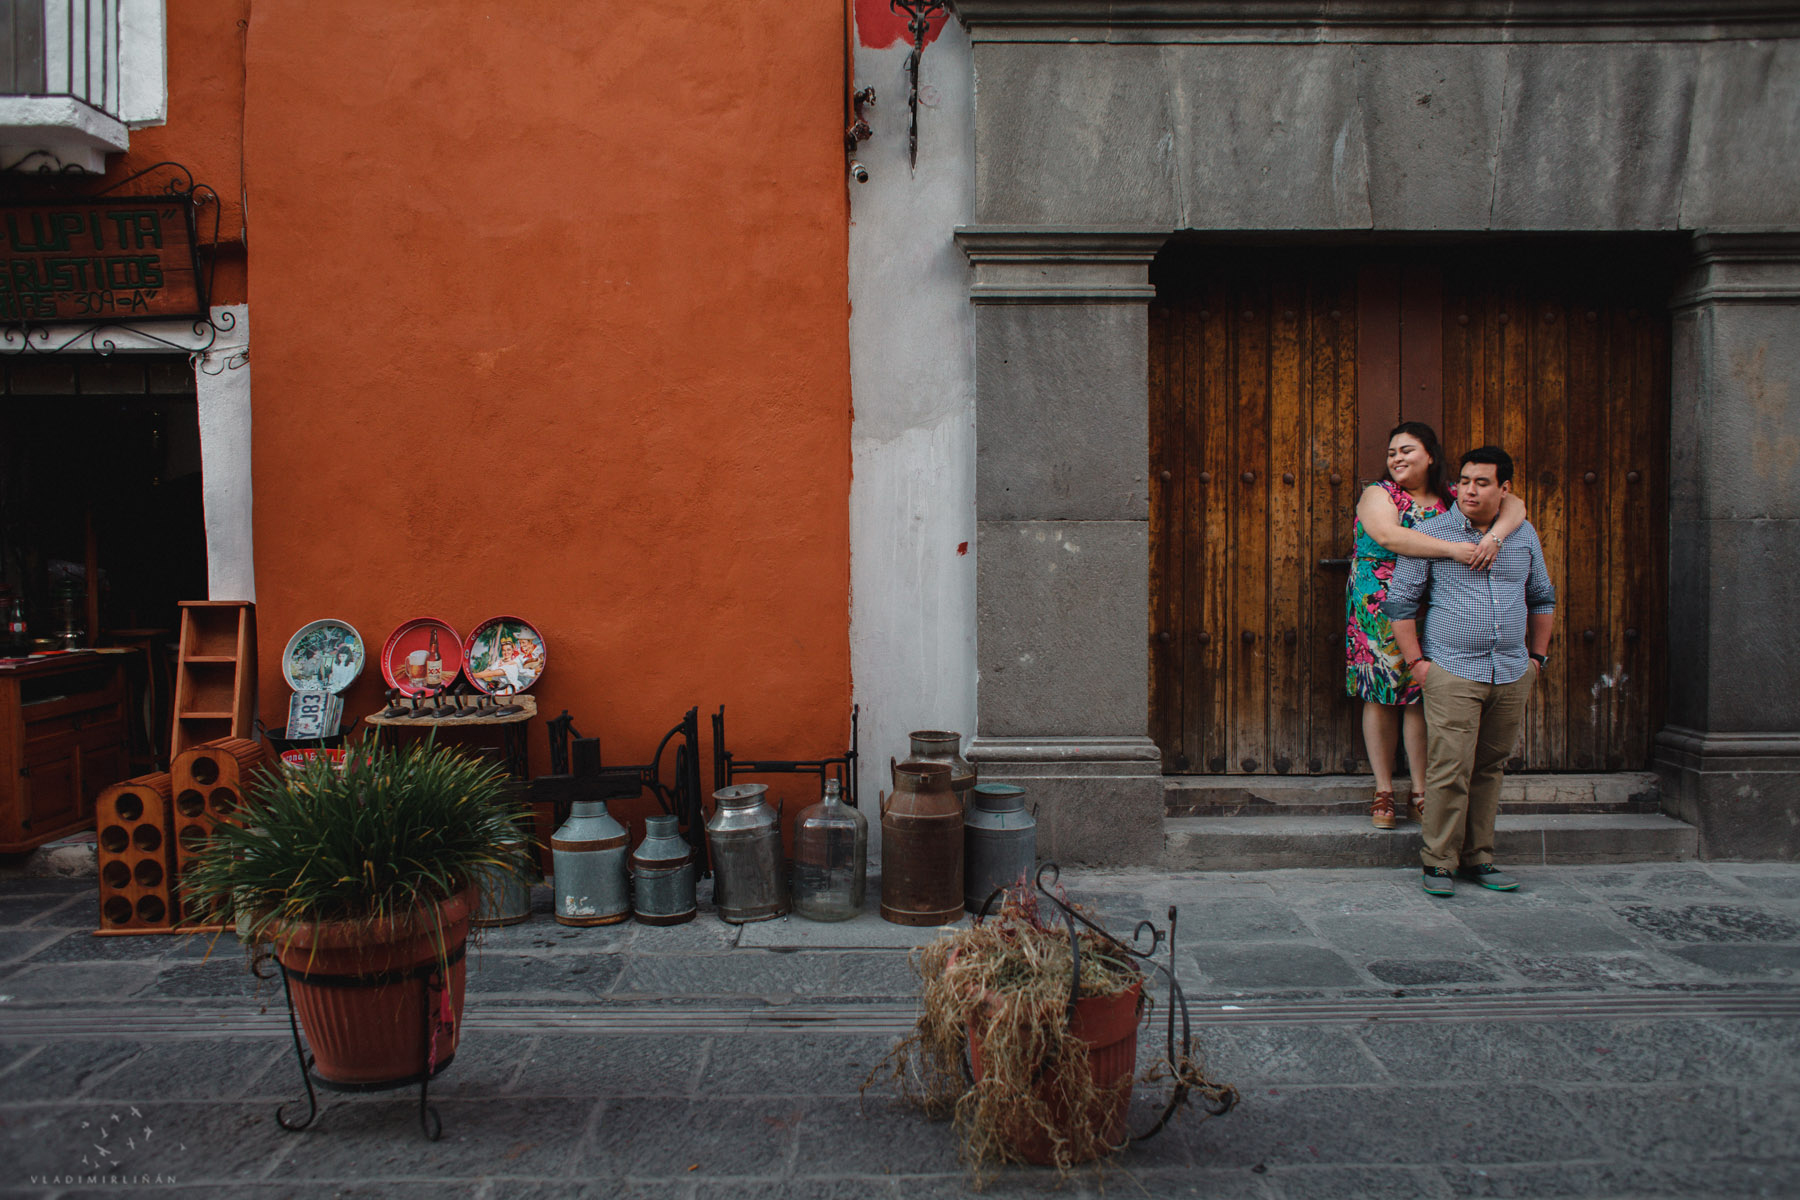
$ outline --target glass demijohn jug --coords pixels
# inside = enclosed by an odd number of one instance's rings
[[[828,779],[823,801],[803,810],[796,819],[792,907],[796,914],[815,921],[838,921],[853,918],[863,911],[866,887],[868,824],[864,814],[841,802],[841,782],[836,779]]]

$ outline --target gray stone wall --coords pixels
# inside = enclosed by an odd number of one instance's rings
[[[1147,339],[1148,267],[1163,234],[988,230],[960,237],[975,268],[977,431],[976,483],[978,723],[968,754],[987,779],[1024,785],[1038,813],[1041,854],[1073,862],[1142,864],[1161,856],[1161,760],[1147,734],[1148,542]]]
[[[1676,301],[1672,358],[1669,723],[1659,740],[1659,761],[1671,810],[1700,826],[1707,853],[1723,857],[1800,857],[1800,535],[1800,235],[1709,235],[1697,239],[1695,269]]]
[[[1153,44],[976,42],[976,219],[983,224],[1146,225],[1169,229],[1344,231],[1767,229],[1790,224],[1800,184],[1800,41],[1729,40],[1685,43]]]

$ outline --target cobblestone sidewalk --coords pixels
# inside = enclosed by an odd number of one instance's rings
[[[541,912],[525,925],[489,931],[470,960],[468,1026],[458,1060],[431,1091],[446,1131],[437,1144],[420,1137],[416,1095],[323,1096],[318,1124],[300,1135],[280,1130],[274,1112],[302,1095],[280,993],[250,976],[237,946],[163,937],[93,938],[92,880],[0,880],[0,1196],[183,1195],[246,1197],[909,1197],[966,1194],[947,1129],[858,1086],[910,1022],[915,991],[905,951],[924,935],[867,918],[839,927],[789,919],[736,929],[705,913],[690,926],[566,929]],[[1239,1109],[1212,1122],[1179,1117],[1170,1131],[1063,1185],[1045,1171],[1010,1170],[989,1192],[1310,1197],[1800,1195],[1800,867],[1773,863],[1531,869],[1516,895],[1465,889],[1448,902],[1423,896],[1410,869],[1172,874],[1069,871],[1064,883],[1122,934],[1179,906],[1176,960],[1214,1075],[1242,1089]]]

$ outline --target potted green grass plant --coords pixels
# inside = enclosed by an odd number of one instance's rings
[[[246,942],[272,952],[280,964],[320,1079],[345,1086],[371,1086],[429,1077],[449,1062],[460,1032],[465,973],[463,955],[480,881],[494,874],[528,877],[532,857],[499,767],[428,740],[398,749],[370,736],[345,754],[340,766],[321,754],[303,765],[276,767],[249,790],[240,825],[220,825],[185,882],[189,897],[213,920],[235,921]]]

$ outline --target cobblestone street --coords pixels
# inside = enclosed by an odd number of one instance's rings
[[[0,888],[0,1195],[149,1195],[174,1182],[184,1195],[232,1197],[929,1196],[967,1193],[948,1131],[860,1084],[913,1019],[907,948],[928,935],[866,917],[839,927],[787,919],[734,929],[707,912],[689,926],[564,929],[549,918],[546,890],[530,923],[488,931],[470,958],[467,1030],[455,1063],[431,1090],[445,1133],[435,1145],[420,1136],[416,1094],[322,1095],[318,1123],[298,1135],[277,1127],[276,1108],[305,1102],[279,990],[250,976],[236,943],[153,937],[94,938],[92,880],[9,879]],[[1800,1186],[1800,868],[1772,863],[1530,868],[1517,895],[1464,887],[1448,902],[1422,895],[1413,870],[1320,870],[1225,874],[1069,871],[1064,883],[1120,933],[1180,906],[1176,962],[1214,1076],[1241,1089],[1238,1109],[1214,1121],[1183,1114],[1166,1133],[1060,1185],[1053,1172],[1006,1171],[989,1194],[1089,1193],[1279,1197],[1793,1195]],[[100,1161],[119,1182],[84,1184]],[[1144,1062],[1159,1048],[1152,1024],[1141,1041]]]

